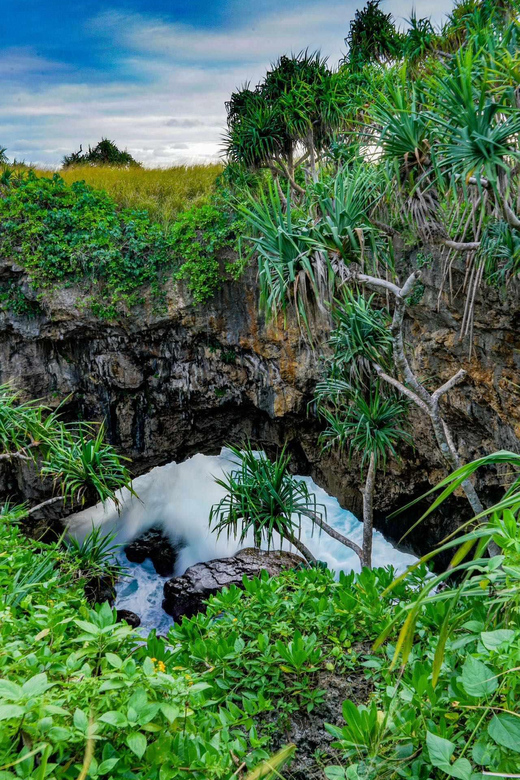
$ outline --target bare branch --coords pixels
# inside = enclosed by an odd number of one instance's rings
[[[54,497],[46,500],[28,510],[27,513],[29,515],[43,508],[65,500],[64,496],[57,496],[59,497]]]
[[[10,453],[6,453],[0,454],[0,460],[9,460],[16,459],[26,461],[32,460],[32,458],[20,452],[14,452]]]
[[[441,243],[448,247],[457,251],[475,251],[479,249],[481,245],[481,241],[471,242],[459,242],[453,241],[449,239],[443,239]]]
[[[372,224],[383,232],[390,236],[395,236],[399,235],[399,231],[387,224],[379,221],[380,220],[370,219]]]
[[[413,287],[415,283],[420,277],[420,271],[413,271],[410,275],[406,281],[401,289],[399,294],[400,298],[405,299],[412,291]]]
[[[333,538],[340,542],[354,551],[359,558],[362,563],[363,561],[363,552],[360,546],[343,535],[331,526],[316,513],[311,513],[313,522]]]
[[[378,376],[386,382],[394,387],[407,397],[427,414],[429,414],[429,409],[426,403],[415,393],[399,381],[382,370],[381,367],[375,364],[375,369]]]
[[[513,211],[505,197],[502,201],[502,207],[506,220],[510,227],[518,229],[520,228],[520,220]]]
[[[465,378],[467,372],[464,369],[460,369],[457,373],[435,391],[432,395],[432,400],[434,403],[438,403],[439,399],[450,390],[454,387]]]

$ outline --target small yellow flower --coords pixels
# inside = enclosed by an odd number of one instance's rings
[[[165,672],[166,668],[164,662],[160,661],[158,663],[158,670],[161,672]]]
[[[233,622],[237,622],[238,619],[237,618],[233,618]]]
[[[152,657],[150,660],[155,663],[157,660],[155,657]]]

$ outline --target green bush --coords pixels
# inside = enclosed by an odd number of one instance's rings
[[[114,142],[106,138],[102,138],[94,147],[88,147],[88,152],[84,152],[81,145],[78,152],[73,152],[69,155],[65,155],[63,159],[63,167],[66,168],[70,166],[81,165],[103,165],[127,167],[141,167],[142,164],[136,161],[129,152],[120,150]]]
[[[392,582],[392,573],[384,570],[347,576],[336,582],[330,572],[321,570],[290,571],[272,579],[263,578],[245,582],[245,592],[233,586],[210,600],[207,614],[184,620],[171,630],[167,641],[151,635],[145,645],[136,631],[118,622],[107,604],[93,610],[88,607],[78,579],[77,556],[57,544],[45,546],[27,539],[13,522],[3,519],[0,537],[0,763],[2,780],[53,778],[57,780],[77,780],[83,766],[87,778],[164,780],[189,777],[195,780],[228,780],[236,770],[235,759],[251,769],[268,756],[269,742],[291,712],[313,709],[323,698],[319,673],[349,673],[360,666],[355,640],[372,638],[387,625],[393,601],[381,599],[380,592]],[[400,585],[392,599],[407,597],[409,585]]]
[[[146,211],[121,209],[107,193],[93,189],[80,180],[68,186],[60,176],[39,177],[32,171],[14,173],[7,170],[0,180],[0,255],[14,258],[28,270],[34,287],[41,289],[79,282],[90,290],[93,311],[101,317],[114,318],[142,301],[144,286],[150,286],[156,300],[161,298],[161,282],[168,270],[175,269],[177,278],[185,278],[196,302],[204,301],[213,295],[222,278],[216,255],[222,248],[234,246],[234,234],[229,210],[209,203],[196,206],[180,215],[169,231],[152,222]]]

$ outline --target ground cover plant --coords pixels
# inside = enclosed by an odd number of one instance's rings
[[[520,632],[519,599],[520,556],[518,455],[511,452],[499,452],[480,459],[456,471],[439,485],[443,490],[428,512],[432,511],[459,487],[463,480],[483,466],[506,464],[511,469],[512,483],[501,501],[467,524],[467,534],[455,533],[442,547],[425,557],[431,558],[441,550],[453,552],[451,569],[427,581],[378,638],[375,649],[385,643],[394,622],[402,623],[397,641],[386,645],[387,664],[373,659],[369,666],[374,669],[375,693],[371,706],[356,706],[347,700],[344,706],[345,727],[327,726],[343,752],[345,764],[328,767],[325,775],[331,780],[397,778],[457,778],[461,780],[481,780],[487,775],[507,778],[516,776],[520,763],[520,687],[519,664]],[[497,554],[490,558],[485,554],[492,538]],[[383,593],[390,595],[393,585]]]
[[[206,165],[182,165],[166,168],[132,168],[124,169],[106,166],[69,167],[60,171],[62,178],[69,184],[79,181],[84,181],[93,188],[108,192],[121,207],[136,210],[146,210],[152,221],[167,229],[175,222],[177,215],[202,202],[212,194],[217,177],[222,173],[223,168],[219,163]],[[38,175],[52,176],[53,172],[43,172],[37,171]]]
[[[106,604],[93,610],[87,605],[78,576],[76,556],[58,544],[44,545],[29,540],[19,525],[3,517],[0,538],[2,617],[0,628],[0,768],[2,780],[21,778],[107,778],[178,778],[188,776],[202,780],[240,778],[270,756],[269,745],[292,713],[302,709],[312,711],[325,696],[318,681],[320,672],[353,672],[360,660],[354,643],[372,637],[387,624],[390,603],[380,599],[380,591],[392,582],[392,574],[382,570],[347,576],[339,584],[327,570],[306,570],[245,582],[245,592],[234,587],[211,599],[207,613],[184,621],[170,632],[167,642],[152,635],[144,646],[135,630],[115,622],[115,614]],[[402,584],[396,595],[404,597],[409,587]]]
[[[184,279],[196,302],[205,301],[213,295],[225,273],[219,263],[219,253],[236,243],[236,222],[225,202],[208,201],[181,213],[167,229],[152,220],[146,211],[119,207],[116,201],[104,191],[94,189],[81,180],[68,185],[58,173],[49,178],[37,175],[34,171],[19,171],[6,168],[0,180],[0,251],[4,257],[13,258],[28,271],[33,287],[40,292],[61,285],[79,284],[94,313],[105,318],[121,316],[137,303],[142,302],[145,289],[151,292],[158,312],[164,304],[162,286],[166,278]],[[19,304],[20,291],[9,288],[0,297],[2,307],[31,316],[38,312],[38,302]]]

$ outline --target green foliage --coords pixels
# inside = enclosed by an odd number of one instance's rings
[[[252,450],[250,443],[246,443],[243,448],[231,447],[238,468],[231,471],[222,478],[214,480],[227,491],[227,495],[211,508],[210,523],[219,536],[224,530],[228,536],[236,537],[242,543],[250,531],[253,535],[255,546],[260,547],[263,541],[271,548],[275,532],[280,535],[280,540],[299,537],[302,517],[313,519],[322,514],[315,495],[310,492],[306,483],[293,477],[289,470],[290,459],[285,447],[273,462],[263,453],[257,453]]]
[[[78,152],[73,152],[69,155],[65,155],[62,162],[64,169],[71,166],[88,165],[102,165],[128,167],[131,166],[142,166],[132,156],[129,152],[125,151],[119,149],[114,142],[106,138],[102,138],[100,142],[93,147],[88,146],[88,152],[83,152],[81,145]]]
[[[8,164],[8,159],[6,154],[6,148],[0,147],[0,164],[4,165]]]
[[[115,582],[124,571],[123,567],[117,562],[116,555],[120,545],[114,544],[115,535],[104,535],[101,527],[93,527],[81,542],[73,536],[67,538],[67,542],[72,565],[79,575],[89,580],[95,577],[106,577]]]
[[[269,734],[279,732],[287,715],[303,709],[312,711],[324,696],[319,680],[328,672],[334,674],[352,674],[360,666],[361,642],[371,636],[376,627],[385,625],[394,608],[391,602],[381,598],[380,594],[392,577],[391,572],[382,569],[340,575],[338,582],[329,570],[315,568],[283,572],[279,577],[244,580],[244,590],[233,586],[210,599],[206,614],[183,621],[170,630],[169,639],[174,648],[165,665],[179,665],[202,673],[220,692],[216,702],[236,702],[240,707],[243,700],[259,701],[276,717],[264,720],[264,731]],[[407,598],[411,583],[399,585],[401,598]]]
[[[4,459],[34,463],[42,477],[50,476],[59,490],[58,498],[64,501],[82,501],[88,496],[102,501],[112,499],[117,502],[117,490],[124,486],[130,486],[130,476],[124,462],[111,445],[105,442],[104,425],[72,424],[63,422],[57,413],[37,401],[20,402],[18,395],[9,385],[2,385],[0,389],[0,453]],[[23,509],[20,514],[27,514]]]
[[[333,380],[344,381],[339,387],[340,392],[345,386],[357,387],[367,385],[375,378],[374,364],[386,369],[391,367],[393,339],[390,330],[390,317],[387,310],[375,307],[375,294],[365,298],[361,293],[346,289],[333,311],[333,316],[335,327],[330,336],[329,343],[332,349],[332,356],[328,364],[328,377],[324,385],[320,383],[317,389],[318,399],[323,393],[330,395],[333,390]]]
[[[110,777],[115,780],[144,775],[152,780],[185,777],[187,764],[194,780],[211,780],[229,777],[235,768],[230,752],[246,760],[248,767],[267,756],[258,739],[256,748],[250,746],[255,740],[251,716],[259,707],[246,701],[247,712],[223,703],[218,709],[207,705],[219,692],[198,673],[184,674],[151,658],[145,648],[139,650],[139,636],[126,625],[115,622],[115,613],[106,605],[90,611],[79,587],[60,566],[67,554],[55,546],[42,555],[54,563],[38,581],[33,575],[30,587],[17,578],[18,572],[35,571],[34,559],[42,556],[34,542],[24,538],[14,526],[3,526],[0,545],[3,564],[0,569],[1,591],[5,595],[16,589],[18,598],[4,601],[0,634],[0,755],[4,780],[50,776],[60,780],[77,779],[83,767],[86,778]]]
[[[232,261],[225,263],[224,256],[227,250],[236,250],[241,221],[233,218],[226,203],[218,200],[195,207],[179,215],[171,230],[171,237],[177,257],[182,260],[182,264],[175,278],[185,280],[195,302],[205,302],[213,296],[222,279],[224,267],[232,274],[237,264]]]
[[[19,316],[23,316],[29,318],[33,318],[42,313],[41,307],[37,300],[29,299],[24,293],[22,287],[14,282],[0,285],[0,310],[11,312]]]
[[[296,156],[299,143],[305,147],[312,160],[317,152],[328,146],[332,140],[334,132],[341,125],[346,96],[341,87],[342,80],[338,73],[330,70],[320,54],[304,51],[292,57],[281,56],[262,81],[254,90],[247,85],[233,94],[226,105],[228,116],[228,132],[225,142],[226,154],[233,163],[252,168],[268,167],[287,178],[292,179],[297,163]]]
[[[102,501],[111,498],[118,504],[117,491],[123,485],[129,486],[129,475],[123,458],[117,454],[112,446],[106,442],[104,425],[100,425],[94,430],[92,426],[79,424],[73,427],[60,426],[51,442],[46,459],[42,466],[41,472],[43,476],[51,476],[65,501],[82,500],[88,491]]]
[[[287,717],[303,708],[311,712],[324,697],[320,682],[327,673],[354,673],[361,656],[355,642],[370,638],[386,627],[395,599],[382,599],[380,593],[392,582],[392,572],[383,569],[340,577],[339,583],[328,570],[287,571],[278,578],[245,580],[244,591],[233,586],[210,600],[207,613],[173,626],[166,641],[152,633],[144,645],[137,631],[115,621],[115,614],[106,604],[93,610],[86,604],[77,575],[78,555],[55,544],[44,547],[23,536],[15,525],[3,524],[0,536],[0,583],[2,618],[0,625],[0,758],[4,780],[40,777],[40,771],[57,780],[76,780],[83,768],[86,778],[110,777],[114,780],[143,776],[152,779],[228,780],[236,770],[236,759],[251,770],[268,757],[270,740],[283,728]],[[411,588],[401,583],[395,592],[401,600],[408,597]]]
[[[402,424],[407,412],[407,402],[391,396],[387,398],[381,394],[378,384],[375,384],[366,396],[357,390],[336,401],[332,408],[322,405],[320,411],[328,425],[321,435],[321,441],[327,446],[337,446],[359,454],[361,458],[361,467],[365,465],[373,453],[378,464],[385,466],[388,456],[398,457],[397,447],[400,442],[412,443],[411,437]]]
[[[146,212],[120,209],[108,194],[93,189],[81,181],[68,186],[57,174],[51,179],[30,172],[7,172],[0,185],[3,196],[0,200],[0,251],[6,256],[15,256],[29,272],[33,285],[42,289],[75,283],[89,290],[92,307],[97,315],[106,318],[117,317],[142,301],[145,288],[149,286],[157,299],[160,295],[160,284],[169,269],[180,268],[179,278],[186,278],[196,301],[206,301],[214,292],[222,277],[218,264],[217,253],[224,248],[232,246],[235,238],[229,209],[215,204],[201,204],[180,215],[169,232],[152,222]]]
[[[119,210],[114,202],[107,194],[93,190],[81,181],[68,186],[57,174],[51,180],[29,172],[25,174],[13,174],[4,180],[0,202],[0,250],[4,256],[16,256],[29,272],[34,285],[43,288],[86,281],[95,292],[95,300],[104,307],[105,316],[114,316],[122,303],[128,306],[140,301],[143,284],[156,282],[159,271],[172,262],[174,250],[173,240],[158,226],[151,223],[145,212]]]
[[[450,569],[426,581],[409,602],[403,604],[375,644],[376,649],[389,637],[395,625],[402,624],[397,641],[386,646],[390,666],[377,666],[376,700],[379,712],[376,739],[372,739],[364,708],[348,704],[344,713],[348,725],[341,728],[328,726],[349,764],[353,762],[360,777],[372,779],[401,777],[420,778],[449,776],[461,780],[476,780],[485,771],[505,776],[518,770],[518,709],[520,697],[520,683],[516,671],[520,663],[520,586],[519,480],[516,476],[500,502],[482,514],[490,520],[468,523],[472,528],[458,537],[454,534],[431,557],[441,550],[454,552]],[[518,454],[499,452],[464,466],[440,483],[441,492],[428,514],[457,489],[462,480],[484,465],[507,464],[517,470],[520,465]],[[499,554],[490,558],[484,554],[491,538],[497,546]],[[404,578],[399,577],[394,584],[398,587]],[[391,595],[393,585],[383,595]],[[401,772],[394,773],[398,761]]]
[[[348,63],[354,69],[361,69],[366,63],[375,62],[380,65],[387,63],[400,54],[402,47],[401,36],[396,29],[391,13],[386,14],[379,8],[381,0],[368,0],[367,5],[361,10],[357,10],[351,23],[349,33],[344,43],[348,46]]]

